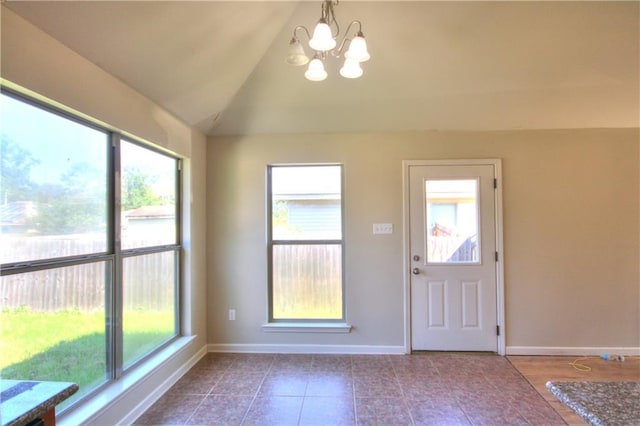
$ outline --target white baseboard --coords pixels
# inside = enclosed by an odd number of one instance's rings
[[[545,347],[523,346],[506,346],[506,355],[510,355],[555,356],[600,356],[603,354],[612,354],[629,356],[640,355],[640,347]]]
[[[157,401],[163,395],[185,374],[202,358],[206,355],[206,346],[204,346],[197,352],[184,364],[163,381],[154,391],[145,397],[137,406],[118,422],[119,425],[130,425]]]
[[[209,344],[207,347],[208,352],[221,352],[228,353],[232,352],[239,353],[275,353],[298,354],[399,354],[406,354],[404,346],[384,346],[362,345],[311,345],[289,344]]]

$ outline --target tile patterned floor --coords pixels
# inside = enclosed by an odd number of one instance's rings
[[[446,425],[566,425],[564,421],[512,365],[506,358],[492,355],[444,354],[390,355],[317,355],[242,354],[208,354],[135,422],[139,425]]]

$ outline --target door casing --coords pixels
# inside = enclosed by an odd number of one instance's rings
[[[410,274],[411,264],[409,207],[409,172],[411,167],[420,166],[444,166],[489,165],[494,166],[497,187],[495,193],[495,208],[496,250],[498,254],[498,260],[496,267],[497,322],[500,330],[498,337],[498,355],[506,355],[506,329],[504,313],[504,266],[503,233],[502,198],[502,172],[500,159],[473,159],[461,160],[403,160],[403,231],[404,247],[403,251],[404,315],[404,351],[408,354],[412,352],[411,339],[411,280]]]

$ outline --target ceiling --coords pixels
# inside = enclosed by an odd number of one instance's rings
[[[41,1],[7,1],[5,5],[55,38],[193,126],[212,136],[247,134],[423,131],[428,130],[495,130],[618,127],[640,127],[639,2],[523,2],[341,1],[334,11],[343,30],[353,19],[361,20],[372,59],[363,64],[364,76],[353,81],[338,76],[339,60],[327,66],[329,78],[322,82],[309,82],[303,76],[306,67],[292,67],[283,61],[295,25],[313,27],[320,16],[321,1],[194,1]]]

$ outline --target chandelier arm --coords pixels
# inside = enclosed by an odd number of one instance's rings
[[[304,26],[300,25],[299,25],[295,27],[293,31],[293,38],[297,40],[298,38],[296,34],[297,30],[302,29],[307,36],[307,37],[310,41],[311,37],[309,30]]]
[[[354,24],[357,24],[358,26],[358,32],[362,32],[362,25],[361,21],[357,20],[353,20],[348,26],[346,31],[345,34],[348,34],[351,28]]]
[[[335,16],[334,6],[339,4],[339,0],[324,0],[322,7],[322,17],[331,28],[332,24],[335,28],[335,32],[332,31],[332,36],[335,40],[340,33],[340,27],[338,22]]]
[[[334,35],[333,36],[334,40],[335,38],[336,40],[340,33],[340,27],[338,22],[334,17],[333,22],[335,23],[336,31]]]
[[[350,30],[353,25],[356,24],[358,25],[358,34],[362,34],[362,23],[358,20],[353,20],[349,25],[342,40],[338,46],[331,51],[332,56],[339,58],[343,52],[344,47],[347,42],[352,41],[348,36]]]
[[[345,36],[342,40],[338,47],[331,50],[331,55],[334,57],[338,58],[342,55],[345,44],[351,40],[347,37]]]

